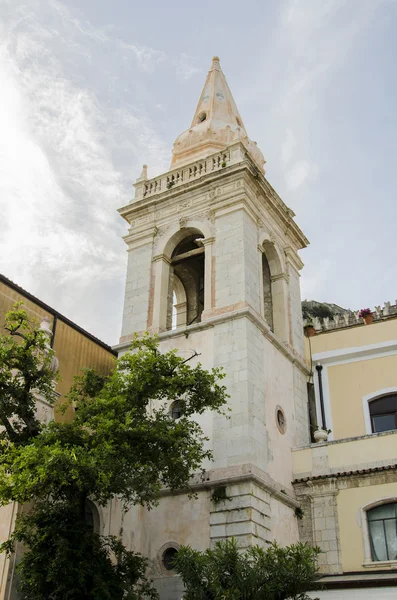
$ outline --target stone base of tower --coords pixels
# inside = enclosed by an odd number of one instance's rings
[[[192,482],[193,498],[184,493],[172,494],[164,489],[158,506],[149,511],[137,505],[123,515],[121,503],[115,502],[103,515],[104,532],[121,536],[126,547],[147,556],[150,562],[149,574],[159,592],[161,600],[179,600],[182,596],[183,588],[180,580],[173,571],[168,571],[164,563],[164,554],[168,549],[188,545],[195,549],[203,551],[214,546],[216,542],[234,537],[242,550],[254,545],[265,547],[274,540],[284,546],[299,541],[297,518],[294,511],[298,505],[291,490],[280,490],[267,474],[250,463],[227,468],[209,470],[204,477],[197,475]]]

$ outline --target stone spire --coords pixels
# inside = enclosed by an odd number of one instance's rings
[[[174,143],[171,168],[180,166],[222,150],[239,140],[245,145],[252,159],[263,172],[264,158],[256,143],[249,139],[242,120],[220,65],[219,58],[215,56],[210,69],[193,118],[190,129],[181,134]]]

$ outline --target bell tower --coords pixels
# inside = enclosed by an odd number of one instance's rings
[[[119,351],[126,351],[134,333],[157,333],[164,351],[175,347],[182,355],[196,349],[204,367],[222,366],[225,370],[230,409],[229,418],[209,413],[200,417],[199,422],[210,441],[215,461],[207,465],[206,480],[196,479],[196,500],[164,491],[159,507],[152,511],[135,508],[125,517],[124,529],[134,531],[134,548],[153,559],[153,571],[163,598],[177,598],[178,583],[165,558],[168,550],[186,543],[198,549],[205,549],[218,540],[233,536],[245,547],[277,540],[281,545],[298,541],[298,529],[295,514],[297,504],[292,487],[292,448],[309,443],[307,400],[299,274],[302,264],[297,252],[309,243],[294,220],[294,212],[288,208],[265,178],[263,156],[256,143],[250,140],[221,68],[218,56],[214,57],[190,127],[175,140],[169,172],[154,178],[148,178],[146,165],[135,184],[135,198],[119,211],[130,227],[125,239],[129,254],[123,320]]]

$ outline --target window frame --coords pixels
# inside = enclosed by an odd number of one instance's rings
[[[364,556],[363,565],[364,568],[373,569],[379,569],[383,566],[388,567],[397,567],[397,560],[377,561],[373,560],[371,545],[371,541],[368,520],[368,512],[373,509],[386,504],[393,504],[397,503],[397,496],[393,496],[389,497],[383,497],[366,505],[361,508],[361,527],[363,535]]]
[[[397,386],[381,389],[366,395],[362,398],[363,410],[364,415],[365,431],[367,435],[378,435],[382,433],[394,433],[397,429],[389,430],[385,432],[374,432],[372,428],[372,417],[370,413],[370,403],[375,400],[377,400],[384,396],[395,394],[397,394]]]

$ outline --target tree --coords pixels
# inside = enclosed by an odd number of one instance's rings
[[[305,592],[316,588],[316,558],[321,550],[299,543],[283,548],[274,543],[266,549],[256,546],[250,547],[242,554],[235,539],[215,543],[215,549],[202,552],[186,547],[181,548],[175,558],[175,569],[182,577],[186,590],[183,600],[305,600],[310,598]]]
[[[204,370],[200,364],[194,367],[188,364],[195,354],[184,360],[174,352],[160,353],[157,339],[146,336],[132,342],[131,351],[118,360],[114,370],[105,381],[89,370],[77,379],[68,399],[79,408],[72,423],[52,422],[43,427],[24,444],[17,444],[10,437],[4,440],[0,461],[0,502],[4,504],[14,501],[32,506],[30,511],[20,516],[11,539],[3,546],[3,550],[11,553],[15,541],[23,542],[28,548],[19,565],[23,597],[32,600],[108,600],[144,598],[155,595],[144,575],[147,562],[142,557],[126,550],[118,539],[101,536],[87,525],[85,514],[88,499],[104,507],[115,496],[121,499],[126,509],[136,502],[150,507],[156,504],[163,486],[173,489],[188,489],[190,476],[200,468],[204,458],[211,458],[211,451],[203,449],[204,434],[192,417],[209,409],[220,411],[226,399],[226,391],[219,381],[224,377],[220,369]],[[168,401],[183,400],[183,415],[175,421],[167,411]],[[2,371],[11,370],[11,366],[3,361],[0,365]]]
[[[52,404],[54,400],[54,391],[53,382],[55,377],[54,368],[54,354],[48,342],[48,338],[44,330],[38,327],[37,323],[29,319],[26,312],[20,308],[21,304],[17,303],[13,310],[7,313],[4,328],[8,333],[0,337],[0,424],[4,427],[4,431],[0,434],[0,439],[8,439],[15,443],[22,443],[37,435],[41,429],[41,425],[35,414],[36,400],[39,395],[48,402]]]

